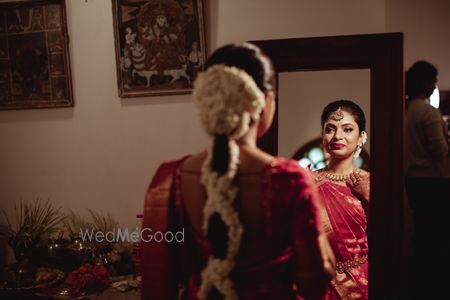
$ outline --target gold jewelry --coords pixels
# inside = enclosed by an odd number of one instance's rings
[[[342,110],[340,106],[339,108],[330,115],[330,118],[335,121],[339,121],[343,119],[344,117],[343,111]]]
[[[325,178],[326,178],[331,181],[336,182],[345,182],[350,178],[350,174],[352,173],[346,175],[342,174],[330,173],[332,172],[325,171]],[[357,173],[360,173],[360,170],[358,169],[353,172]]]
[[[349,179],[349,175],[338,174],[326,172],[324,177],[331,181],[336,182],[345,182]]]

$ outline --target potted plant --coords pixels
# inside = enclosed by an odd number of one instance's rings
[[[1,210],[7,222],[1,226],[0,234],[8,239],[8,244],[13,250],[17,262],[21,262],[25,258],[32,259],[32,252],[36,250],[39,245],[51,235],[59,230],[59,227],[64,217],[59,208],[55,208],[49,199],[43,201],[39,198],[31,203],[25,203],[21,200],[18,206],[14,205],[15,215],[15,225],[13,225],[8,216],[4,210]]]

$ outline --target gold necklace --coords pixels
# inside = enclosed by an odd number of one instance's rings
[[[338,174],[326,172],[324,177],[331,181],[338,182],[344,182],[348,180],[349,179],[349,175]]]
[[[325,178],[326,178],[331,181],[336,182],[345,182],[350,178],[350,174],[352,173],[346,175],[342,174],[330,173],[332,172],[325,171]],[[355,172],[358,173],[360,172],[358,168],[357,170],[351,172]]]

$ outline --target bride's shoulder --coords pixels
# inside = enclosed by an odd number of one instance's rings
[[[188,156],[182,160],[182,161],[180,165],[180,169],[184,171],[186,170],[189,171],[196,171],[200,172],[200,171],[202,167],[203,163],[207,156],[207,152],[206,151],[202,151],[202,152],[192,155]]]

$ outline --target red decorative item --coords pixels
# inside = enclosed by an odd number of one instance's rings
[[[103,291],[105,289],[110,285],[111,281],[108,273],[106,269],[101,266],[88,264],[84,264],[78,269],[69,273],[65,282],[65,283],[69,288],[69,295],[77,295],[87,293],[91,293]]]

